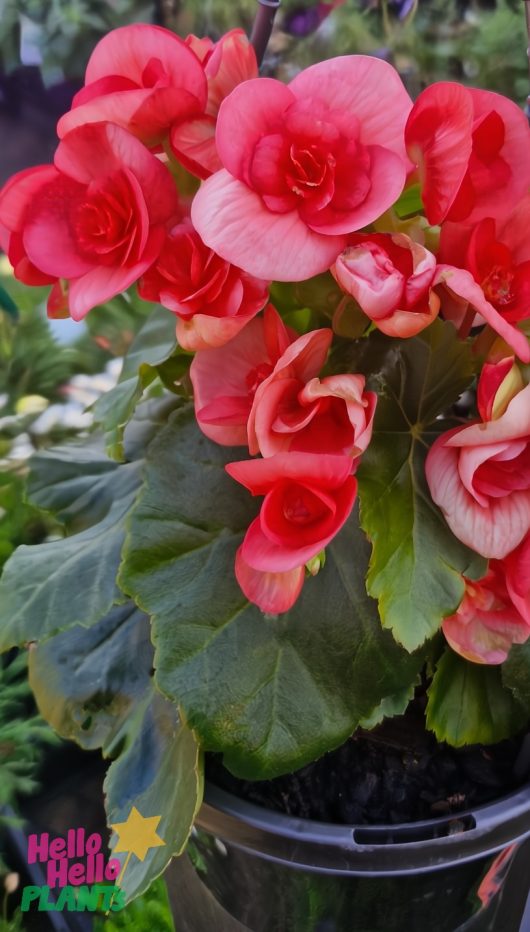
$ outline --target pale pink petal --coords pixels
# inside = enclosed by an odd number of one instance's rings
[[[305,572],[304,564],[287,572],[274,573],[255,570],[246,563],[242,555],[242,548],[239,548],[236,556],[235,569],[236,578],[245,596],[265,613],[278,614],[288,611],[296,601],[304,584]]]
[[[518,612],[507,607],[505,612],[497,612],[498,617],[493,619],[491,613],[486,620],[481,613],[463,624],[458,614],[444,620],[442,627],[443,633],[453,650],[471,662],[491,665],[504,663],[513,643],[524,643],[530,635],[530,627],[523,624]]]
[[[481,287],[476,282],[469,271],[450,266],[439,265],[434,283],[436,285],[443,285],[457,296],[470,304],[492,328],[496,333],[504,339],[522,361],[528,363],[530,362],[530,345],[528,337],[505,319],[487,300]],[[443,295],[442,297],[442,313],[443,311]]]
[[[359,121],[361,142],[367,146],[381,146],[399,155],[405,161],[404,129],[407,118],[412,107],[412,102],[396,70],[383,60],[363,55],[348,55],[334,58],[315,64],[299,73],[289,84],[289,89],[299,98],[305,98],[323,104],[332,111],[337,111]],[[384,96],[385,106],[380,105]]]
[[[429,297],[429,312],[407,311],[397,310],[388,317],[375,321],[377,328],[387,335],[394,338],[409,338],[416,335],[429,326],[438,315],[440,307],[440,299],[433,291]]]
[[[178,319],[176,327],[177,341],[182,348],[190,352],[223,346],[234,338],[260,310],[259,306],[250,314],[219,318],[203,314],[196,314],[188,320]]]
[[[266,280],[289,281],[301,281],[328,270],[346,244],[346,236],[325,236],[311,231],[295,211],[284,214],[273,214],[265,208],[261,197],[223,170],[210,177],[202,184],[193,201],[191,212],[193,224],[206,244],[225,259],[256,277]]]
[[[447,446],[454,447],[490,445],[521,438],[525,439],[530,436],[530,384],[513,397],[502,417],[484,424],[476,423],[445,435]]]
[[[435,443],[429,452],[426,463],[426,475],[433,501],[439,506],[450,528],[457,538],[472,549],[488,558],[502,559],[518,546],[530,529],[530,491],[516,491],[501,499],[491,499],[488,508],[478,504],[461,483],[458,468],[459,450],[446,446],[447,436],[442,436]]]

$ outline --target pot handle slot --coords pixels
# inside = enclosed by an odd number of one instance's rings
[[[369,846],[397,844],[410,844],[460,834],[476,828],[476,821],[473,815],[466,814],[461,816],[456,815],[441,822],[426,822],[407,825],[402,825],[379,827],[364,826],[355,828],[353,832],[353,841],[360,846]]]

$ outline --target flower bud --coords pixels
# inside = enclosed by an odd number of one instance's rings
[[[504,414],[511,400],[524,388],[524,384],[521,372],[513,356],[509,356],[496,363],[485,363],[478,382],[477,400],[478,409],[483,422],[496,420]]]

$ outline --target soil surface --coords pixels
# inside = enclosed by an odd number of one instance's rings
[[[388,720],[370,733],[360,730],[340,748],[298,771],[272,780],[251,782],[238,779],[223,768],[221,755],[207,755],[206,776],[216,785],[255,804],[293,816],[337,824],[393,824],[428,819],[460,812],[484,804],[509,793],[526,781],[530,774],[530,737],[507,740],[491,747],[475,745],[457,749],[437,742],[433,734],[425,730],[422,702],[414,702],[405,715]]]

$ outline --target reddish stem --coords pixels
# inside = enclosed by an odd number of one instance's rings
[[[260,66],[271,34],[274,20],[277,11],[282,0],[258,0],[258,7],[251,32],[250,41],[254,48],[256,55],[258,66]]]

